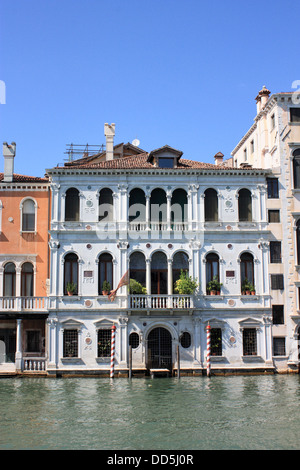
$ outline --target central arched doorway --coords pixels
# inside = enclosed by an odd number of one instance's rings
[[[162,327],[157,327],[150,331],[148,338],[148,354],[147,369],[169,369],[171,372],[172,366],[172,338],[170,332],[166,329]]]

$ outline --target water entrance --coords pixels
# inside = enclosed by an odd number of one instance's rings
[[[160,327],[154,329],[149,333],[148,338],[148,369],[167,369],[171,370],[172,366],[172,340],[170,332],[164,328]]]

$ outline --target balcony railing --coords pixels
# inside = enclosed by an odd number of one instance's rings
[[[43,311],[47,311],[48,307],[48,297],[0,297],[0,310],[11,311],[35,311],[39,312]]]
[[[129,295],[129,308],[132,309],[188,309],[193,308],[193,296],[187,295]]]
[[[23,370],[27,372],[42,372],[46,370],[46,358],[44,357],[27,357],[23,358]]]

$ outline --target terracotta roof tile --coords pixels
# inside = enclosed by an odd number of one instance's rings
[[[13,182],[34,182],[38,183],[43,182],[48,183],[49,181],[48,177],[47,176],[43,178],[39,177],[30,176],[18,174],[13,174]],[[0,182],[5,182],[3,181],[4,175],[4,173],[0,173]]]

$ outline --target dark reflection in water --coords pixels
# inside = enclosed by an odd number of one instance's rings
[[[183,377],[179,379],[114,379],[82,378],[50,379],[38,378],[0,379],[0,414],[1,418],[0,449],[73,449],[152,450],[243,449],[300,449],[300,376],[284,376],[276,375],[247,377],[241,376],[205,378]]]

